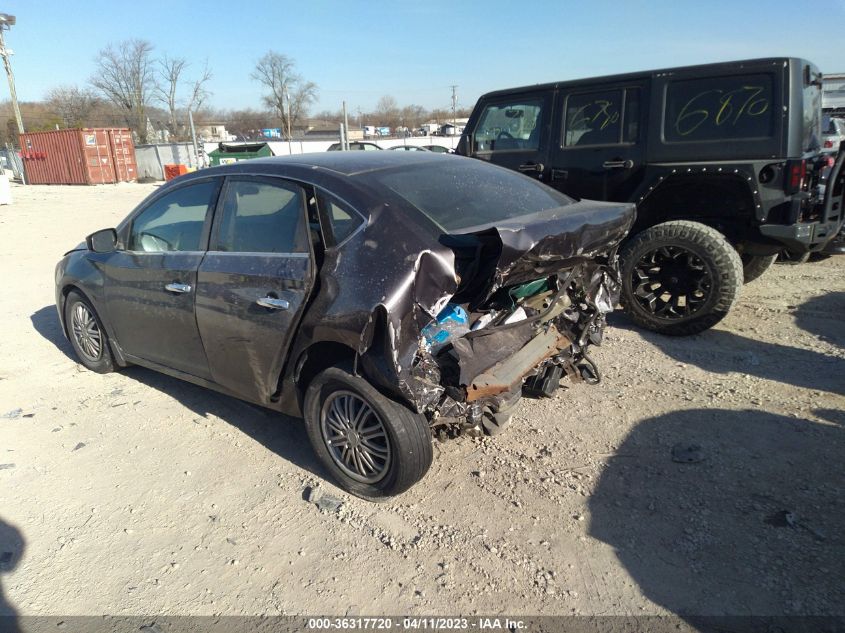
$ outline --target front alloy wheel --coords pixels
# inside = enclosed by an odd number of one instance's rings
[[[64,314],[68,337],[79,361],[87,368],[98,373],[107,373],[114,370],[114,362],[109,345],[109,339],[100,319],[90,302],[78,291],[74,290],[68,293],[64,307]]]

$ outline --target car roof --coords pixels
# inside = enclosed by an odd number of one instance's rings
[[[261,158],[215,168],[205,169],[195,173],[209,176],[218,173],[237,173],[244,170],[256,171],[260,170],[270,174],[287,172],[289,167],[329,170],[341,175],[352,176],[362,173],[413,164],[440,163],[441,157],[432,156],[432,152],[385,152],[338,151],[334,152],[319,152],[289,156]]]

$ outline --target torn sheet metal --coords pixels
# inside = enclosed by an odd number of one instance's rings
[[[548,364],[558,364],[572,375],[583,361],[583,351],[588,345],[600,343],[605,314],[611,311],[618,299],[619,282],[615,267],[615,250],[634,222],[633,204],[577,203],[546,213],[515,219],[476,231],[440,236],[440,249],[421,250],[405,273],[395,271],[397,280],[391,292],[374,308],[359,341],[358,351],[364,373],[372,380],[399,392],[417,410],[433,417],[467,418],[473,410],[478,417],[483,406],[497,407],[527,375],[535,374]],[[452,341],[443,353],[433,353],[422,332],[449,302],[467,305],[469,311],[493,309],[498,290],[536,281],[543,295],[533,302],[529,290],[504,295],[521,313],[518,320],[505,318],[504,324],[486,325]],[[514,305],[527,300],[525,307]]]

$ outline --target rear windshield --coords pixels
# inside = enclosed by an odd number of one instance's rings
[[[558,208],[573,203],[572,199],[520,173],[493,166],[475,159],[446,159],[438,164],[417,165],[369,173],[366,177],[371,178],[415,207],[446,232],[499,222],[513,218]]]

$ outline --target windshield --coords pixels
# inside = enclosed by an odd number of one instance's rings
[[[368,177],[373,179],[418,209],[443,230],[450,231],[499,222],[513,218],[554,209],[571,204],[572,199],[524,175],[477,160],[456,158],[445,160],[438,164],[415,165],[401,168],[369,173]]]

